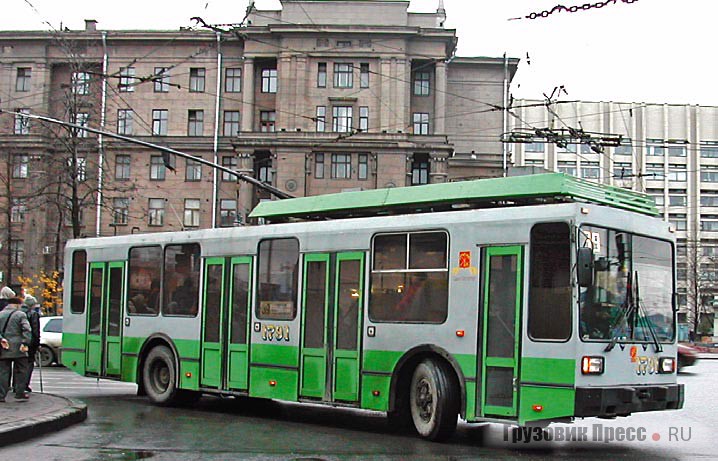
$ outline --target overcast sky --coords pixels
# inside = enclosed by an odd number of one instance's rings
[[[711,51],[714,45],[718,0],[638,0],[631,4],[619,0],[602,8],[574,13],[555,13],[546,18],[507,20],[552,8],[556,5],[583,5],[587,0],[444,0],[447,13],[447,27],[456,29],[459,40],[458,56],[502,56],[504,52],[522,60],[512,86],[512,94],[517,98],[541,98],[556,86],[563,85],[568,93],[563,99],[718,105],[715,57]],[[201,16],[211,23],[238,22],[244,17],[247,0],[123,0],[116,2],[105,0],[2,0],[5,12],[0,19],[0,30],[48,30],[47,21],[55,28],[83,29],[85,18],[98,20],[98,29],[173,29],[193,25],[190,17]],[[434,11],[439,0],[411,0],[410,11]],[[256,0],[259,9],[279,9],[279,0]]]

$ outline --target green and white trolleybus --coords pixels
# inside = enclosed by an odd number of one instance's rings
[[[679,409],[683,404],[683,386],[676,383],[675,236],[648,196],[621,189],[593,184],[562,174],[545,174],[306,197],[261,203],[250,215],[272,223],[253,226],[72,240],[66,247],[63,364],[80,374],[137,383],[141,392],[158,404],[189,402],[204,394],[245,396],[386,411],[393,424],[411,426],[424,438],[437,441],[452,435],[459,417],[468,422],[494,421],[523,425],[567,422],[579,417],[617,417],[635,412]]]

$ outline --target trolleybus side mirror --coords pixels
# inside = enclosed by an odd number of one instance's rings
[[[577,268],[579,287],[589,287],[593,285],[594,268],[593,249],[588,247],[584,247],[578,249]]]

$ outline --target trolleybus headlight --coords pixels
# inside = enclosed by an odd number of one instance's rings
[[[676,363],[674,358],[663,357],[660,360],[659,372],[665,374],[669,373],[673,373],[675,370],[675,365]]]
[[[597,357],[585,356],[582,357],[581,368],[582,374],[602,374],[604,371],[604,357]]]

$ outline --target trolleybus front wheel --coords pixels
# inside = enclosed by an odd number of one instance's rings
[[[198,392],[194,392],[178,389],[177,384],[177,375],[174,356],[171,350],[165,346],[156,346],[149,353],[144,363],[143,372],[143,382],[145,391],[150,400],[154,403],[159,405],[188,404],[194,403],[202,395]]]
[[[444,362],[428,359],[421,362],[414,371],[410,388],[409,405],[414,426],[419,435],[426,439],[434,441],[443,441],[452,435],[456,428],[459,406],[459,391],[453,375],[453,370]]]

